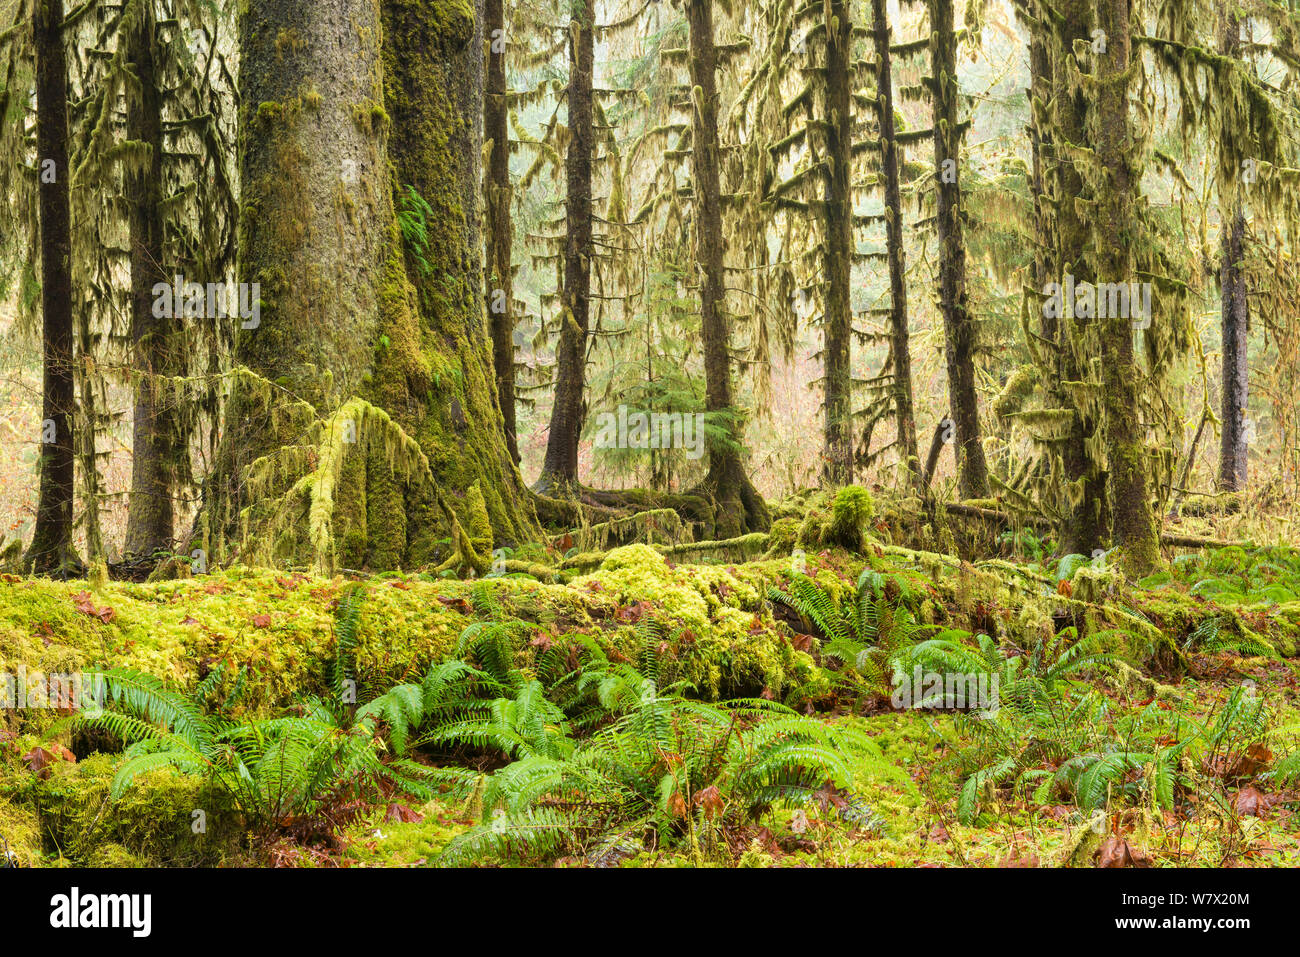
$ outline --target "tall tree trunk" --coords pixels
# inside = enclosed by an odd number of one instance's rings
[[[566,237],[564,254],[561,327],[557,346],[556,385],[546,453],[536,490],[546,494],[566,496],[574,494],[578,486],[578,445],[584,419],[585,366],[589,321],[593,224],[592,217],[592,170],[594,147],[593,100],[594,52],[594,11],[590,0],[573,0],[569,38],[569,79],[567,96],[569,139],[565,157],[566,177]]]
[[[733,409],[730,339],[725,302],[725,237],[722,224],[720,154],[718,119],[717,65],[711,0],[686,0],[690,47],[690,76],[698,100],[692,104],[692,168],[697,261],[701,268],[701,320],[706,380],[706,411],[714,413]],[[740,435],[732,435],[727,443],[709,442],[709,471],[703,485],[716,504],[715,536],[722,539],[765,528],[770,524],[766,506],[745,473],[739,454]]]
[[[73,418],[75,403],[71,258],[70,170],[68,160],[67,68],[63,32],[63,0],[36,0],[33,21],[37,122],[43,347],[42,448],[39,469],[39,496],[34,536],[24,562],[40,574],[71,574],[80,566],[72,545],[75,485]]]
[[[206,504],[212,547],[226,553],[237,538],[242,510],[264,499],[250,467],[259,456],[273,456],[292,483],[303,429],[301,398],[329,419],[331,447],[355,441],[330,497],[306,516],[313,541],[333,541],[339,565],[377,569],[423,566],[444,557],[442,543],[464,525],[480,565],[487,542],[517,543],[537,528],[506,445],[495,394],[488,329],[481,296],[482,254],[479,218],[483,100],[482,5],[431,4],[419,0],[266,0],[243,8],[239,32],[242,71],[241,210],[241,281],[260,283],[261,321],[242,323],[235,358],[265,381],[237,385],[227,405],[221,450]],[[433,485],[400,481],[391,436],[378,421],[335,422],[340,405],[356,395],[378,407],[419,444],[433,474]],[[409,241],[403,242],[395,214],[400,209]]]
[[[1041,291],[1057,272],[1054,260],[1046,178],[1047,156],[1052,150],[1049,114],[1052,95],[1053,78],[1047,26],[1037,19],[1032,25],[1029,54],[1030,70],[1030,86],[1028,92],[1031,114],[1028,128],[1032,160],[1030,191],[1033,205],[1035,245],[1034,270],[1035,289]],[[1055,342],[1057,333],[1057,319],[1048,316],[1045,310],[1041,310],[1040,334],[1046,342]]]
[[[1218,483],[1221,489],[1231,491],[1244,489],[1247,484],[1248,437],[1246,423],[1249,388],[1249,369],[1247,336],[1249,325],[1249,308],[1246,285],[1241,266],[1244,251],[1245,219],[1235,180],[1231,195],[1224,204],[1222,213],[1221,311],[1222,333],[1222,389],[1220,415],[1222,425]],[[1237,57],[1240,52],[1240,20],[1225,12],[1222,25],[1221,52],[1227,57]]]
[[[854,475],[851,350],[852,329],[851,270],[854,250],[852,173],[853,115],[851,92],[852,23],[849,0],[823,0],[827,48],[826,69],[826,145],[828,168],[825,184],[825,261],[826,283],[823,350],[825,419],[823,480],[832,486],[851,483]]]
[[[164,241],[161,211],[163,164],[161,100],[154,60],[155,26],[152,2],[140,4],[138,17],[128,27],[128,55],[140,87],[128,92],[127,138],[149,146],[149,162],[128,178],[131,298],[131,334],[134,368],[139,378],[135,386],[132,476],[124,554],[128,559],[148,559],[158,551],[172,551],[174,534],[174,499],[177,483],[176,456],[186,454],[169,387],[158,378],[180,374],[177,319],[155,315],[155,284],[172,282],[164,266]]]
[[[1083,192],[1083,180],[1070,149],[1085,146],[1088,101],[1081,89],[1071,88],[1070,69],[1076,69],[1074,47],[1076,41],[1090,42],[1091,0],[1060,0],[1052,34],[1051,178],[1056,248],[1053,258],[1054,281],[1064,286],[1068,274],[1083,282],[1092,275],[1083,255],[1088,232],[1074,202]],[[1074,416],[1061,450],[1062,468],[1068,486],[1058,535],[1064,552],[1090,555],[1102,546],[1107,520],[1105,472],[1093,450],[1097,448],[1098,410],[1069,390],[1067,383],[1084,381],[1090,373],[1086,344],[1094,334],[1089,327],[1096,320],[1074,316],[1066,309],[1056,320],[1057,365],[1053,390],[1058,407],[1072,409]]]
[[[906,270],[903,243],[903,213],[900,188],[898,147],[895,130],[890,49],[890,32],[884,0],[872,0],[874,41],[877,59],[877,97],[884,181],[884,197],[887,253],[891,298],[890,328],[893,380],[892,386],[900,458],[909,476],[908,483],[915,488],[920,488],[921,475],[914,410],[905,276]]]
[[[1132,319],[1129,315],[1099,317],[1100,328],[1105,439],[1109,473],[1113,543],[1122,547],[1122,564],[1128,574],[1143,575],[1160,563],[1159,532],[1148,495],[1147,480],[1148,457],[1139,405],[1139,376],[1134,356]],[[1107,50],[1096,58],[1099,87],[1097,94],[1096,155],[1107,174],[1105,188],[1097,198],[1096,231],[1098,278],[1113,283],[1126,283],[1134,275],[1129,233],[1137,213],[1135,200],[1140,181],[1134,158],[1136,147],[1132,133],[1128,102],[1131,35],[1129,0],[1097,0],[1096,23],[1106,36]]]
[[[960,495],[964,498],[982,498],[988,495],[988,476],[982,441],[974,370],[975,324],[969,310],[966,286],[966,251],[964,246],[959,169],[962,136],[956,70],[956,41],[953,0],[932,0],[930,8],[932,73],[934,81],[933,119],[937,184],[937,212],[936,227],[939,245],[939,298],[945,326],[949,395],[955,432]]]
[[[488,51],[484,119],[484,134],[491,144],[485,193],[487,299],[498,397],[503,419],[507,447],[514,462],[519,463],[516,418],[512,248],[509,113],[506,61],[507,42],[504,0],[485,0],[485,28]]]

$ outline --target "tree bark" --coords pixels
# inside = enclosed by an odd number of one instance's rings
[[[555,395],[542,473],[534,489],[540,493],[566,497],[576,494],[578,487],[578,446],[585,416],[584,409],[586,352],[589,327],[592,244],[592,168],[594,149],[593,100],[594,57],[594,11],[588,0],[573,0],[569,38],[569,80],[567,93],[569,140],[565,156],[566,180],[566,236],[563,271],[563,306],[557,351]]]
[[[378,407],[420,445],[432,472],[434,487],[398,480],[388,434],[358,435],[330,504],[339,564],[376,570],[426,565],[440,557],[454,524],[476,525],[479,492],[490,529],[478,529],[500,545],[532,536],[537,526],[505,444],[481,292],[482,256],[479,216],[483,59],[482,4],[431,4],[416,0],[265,0],[242,10],[239,37],[243,72],[240,163],[244,197],[241,213],[241,281],[261,283],[261,322],[238,332],[235,359],[268,383],[236,386],[227,405],[221,451],[206,503],[209,532],[219,555],[237,540],[242,511],[253,503],[249,465],[301,442],[301,398],[327,418],[356,395]]]
[[[129,25],[128,55],[140,88],[128,92],[127,135],[129,140],[149,146],[148,164],[127,179],[130,248],[131,330],[134,369],[139,377],[135,385],[132,474],[124,557],[129,560],[149,559],[157,552],[170,552],[174,546],[174,495],[177,489],[176,458],[187,451],[170,399],[171,385],[158,379],[180,374],[178,331],[173,326],[179,319],[154,315],[155,284],[172,282],[166,271],[161,211],[163,164],[161,100],[154,60],[156,26],[151,3],[143,3],[138,18]]]
[[[1138,370],[1134,360],[1132,317],[1125,315],[1097,319],[1101,324],[1103,404],[1112,515],[1112,541],[1123,548],[1121,561],[1126,573],[1143,576],[1160,562],[1159,533],[1147,489],[1147,453],[1139,405]],[[1129,0],[1097,0],[1096,23],[1106,36],[1107,50],[1097,58],[1098,88],[1095,154],[1107,173],[1106,188],[1097,199],[1097,256],[1099,276],[1110,282],[1128,282],[1133,268],[1127,233],[1136,216],[1135,194],[1139,186],[1128,100],[1131,33]]]
[[[895,130],[890,49],[890,30],[884,0],[872,0],[874,38],[877,60],[877,99],[881,142],[887,253],[891,296],[890,333],[893,378],[892,387],[900,457],[909,477],[908,484],[914,488],[920,488],[921,474],[914,411],[905,274],[906,268],[903,241],[903,213],[900,188],[898,147]]]
[[[516,419],[512,247],[510,157],[506,65],[507,42],[504,0],[485,0],[485,38],[488,50],[484,121],[484,135],[491,143],[485,192],[487,233],[486,244],[487,300],[493,348],[493,361],[507,447],[513,460],[519,462]]]
[[[1035,288],[1041,291],[1056,273],[1051,232],[1046,179],[1046,156],[1052,149],[1050,128],[1046,115],[1050,108],[1053,80],[1046,25],[1036,21],[1032,26],[1029,56],[1031,76],[1028,92],[1031,114],[1028,128],[1032,159],[1030,189],[1034,213],[1035,257]],[[1041,310],[1040,334],[1046,342],[1055,342],[1057,334],[1056,321]]]
[[[851,271],[854,250],[852,173],[853,119],[851,88],[852,23],[849,0],[823,0],[827,50],[826,67],[826,148],[828,168],[825,180],[825,214],[826,232],[824,260],[826,283],[823,350],[825,419],[823,480],[832,486],[852,483],[854,471],[851,350],[852,328]]]
[[[72,544],[75,486],[73,417],[75,409],[71,252],[70,170],[68,160],[67,68],[63,32],[63,0],[37,0],[32,20],[37,110],[37,155],[39,186],[43,368],[42,417],[42,446],[39,468],[39,494],[34,536],[24,562],[38,574],[69,575],[81,565]]]
[[[931,0],[931,53],[934,84],[933,117],[937,191],[936,228],[939,246],[939,299],[945,327],[949,395],[955,431],[959,492],[963,498],[982,498],[988,495],[988,474],[982,441],[974,370],[975,322],[970,314],[966,288],[966,253],[963,234],[960,180],[961,121],[956,73],[956,39],[952,0]]]
[[[1071,88],[1069,78],[1074,59],[1073,44],[1090,39],[1091,8],[1088,0],[1062,0],[1052,36],[1051,180],[1055,230],[1054,281],[1064,284],[1067,273],[1082,283],[1092,275],[1083,255],[1088,232],[1076,209],[1075,199],[1083,194],[1083,179],[1068,148],[1085,145],[1088,102],[1081,90]],[[1098,414],[1094,408],[1071,393],[1066,383],[1084,381],[1089,374],[1087,350],[1093,319],[1073,316],[1067,312],[1056,319],[1057,364],[1054,380],[1054,396],[1059,407],[1072,409],[1075,415],[1061,451],[1062,469],[1068,485],[1059,536],[1064,552],[1090,555],[1102,546],[1107,522],[1105,472],[1092,450],[1097,447]]]
[[[696,258],[701,270],[700,301],[706,384],[706,412],[727,412],[733,409],[730,339],[725,300],[725,238],[722,219],[720,153],[718,122],[717,62],[711,0],[686,0],[690,47],[690,74],[696,100],[692,105],[692,160],[694,211],[696,226]],[[731,435],[728,442],[709,442],[709,471],[703,485],[716,505],[715,537],[724,539],[767,528],[770,523],[765,503],[749,481],[740,458],[740,435]]]
[[[1221,308],[1222,349],[1221,442],[1220,449],[1219,488],[1226,491],[1239,491],[1247,486],[1248,435],[1246,421],[1249,391],[1249,367],[1248,352],[1249,306],[1245,281],[1241,267],[1244,251],[1245,219],[1240,199],[1234,186],[1231,197],[1225,204],[1222,217]],[[1240,23],[1237,17],[1224,13],[1222,26],[1221,51],[1226,57],[1237,57],[1240,50]]]

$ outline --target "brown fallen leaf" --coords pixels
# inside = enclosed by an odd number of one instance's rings
[[[1241,817],[1250,817],[1265,818],[1271,805],[1270,799],[1253,786],[1245,786],[1235,794],[1233,805],[1236,814]]]
[[[270,614],[260,614],[253,617],[252,622],[256,628],[268,628],[271,624],[272,620]]]
[[[387,810],[386,820],[403,823],[418,823],[422,822],[424,818],[423,814],[412,809],[405,805],[397,803],[391,803]]]
[[[72,596],[73,603],[79,612],[88,616],[97,618],[105,623],[111,622],[116,616],[115,610],[109,605],[102,608],[95,606],[89,593],[82,591]]]
[[[1257,742],[1247,747],[1244,752],[1226,755],[1222,754],[1209,754],[1202,757],[1202,768],[1208,774],[1231,781],[1252,778],[1270,766],[1274,757],[1273,753],[1267,746]]]
[[[1097,853],[1097,867],[1104,868],[1146,867],[1151,865],[1150,858],[1142,851],[1133,847],[1124,839],[1115,835],[1111,835],[1104,839]]]
[[[76,762],[76,757],[71,751],[59,744],[52,744],[48,749],[37,745],[21,758],[37,776],[40,780],[46,780],[51,776],[54,764],[59,761]]]
[[[1040,864],[1040,859],[1035,853],[1023,851],[1020,847],[1015,847],[997,866],[1005,868],[1038,868]]]

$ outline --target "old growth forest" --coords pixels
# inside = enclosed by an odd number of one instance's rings
[[[1279,0],[0,0],[0,865],[23,867],[1296,867],[1300,851],[1300,3]]]

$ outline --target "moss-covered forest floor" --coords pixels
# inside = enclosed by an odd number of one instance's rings
[[[984,558],[968,558],[972,536],[960,530],[907,527],[887,505],[873,510],[847,549],[829,500],[821,503],[824,521],[786,517],[765,539],[686,550],[632,543],[559,567],[554,549],[528,558],[554,571],[463,581],[417,574],[349,579],[245,568],[158,582],[57,582],[6,575],[0,586],[0,657],[9,673],[69,674],[95,668],[132,668],[184,693],[201,688],[209,707],[237,724],[297,713],[336,687],[342,640],[360,703],[457,658],[515,682],[492,713],[513,731],[468,743],[451,735],[412,748],[407,758],[418,767],[455,770],[423,800],[389,783],[332,790],[310,809],[260,827],[200,767],[143,769],[124,789],[114,789],[124,741],[54,708],[9,709],[0,717],[0,838],[21,866],[146,865],[432,866],[454,863],[650,866],[1295,866],[1300,863],[1300,660],[1300,552],[1287,547],[1176,548],[1165,572],[1130,584],[1102,558],[1056,557],[1031,533],[987,533]],[[558,790],[515,783],[492,790],[509,769],[585,768],[586,741],[616,738],[626,760],[636,715],[673,696],[662,733],[639,768],[660,802],[611,839],[617,816],[571,780]],[[788,706],[773,721],[813,721],[837,735],[815,746],[842,747],[843,774],[795,800],[764,788],[820,764],[795,758],[755,785],[752,754],[763,754],[760,713],[766,702]],[[960,707],[909,708],[897,699],[898,676],[915,670],[993,678],[999,700]],[[718,743],[689,701],[753,703],[722,735],[741,757],[698,764],[691,748]],[[555,823],[556,841],[514,840],[514,826],[572,810],[566,802],[588,808],[590,824]],[[655,678],[649,697],[619,703],[614,675]],[[388,717],[372,726],[383,762],[393,757]],[[567,694],[585,669],[604,683],[594,696]],[[535,686],[553,702],[533,714],[525,689]]]

